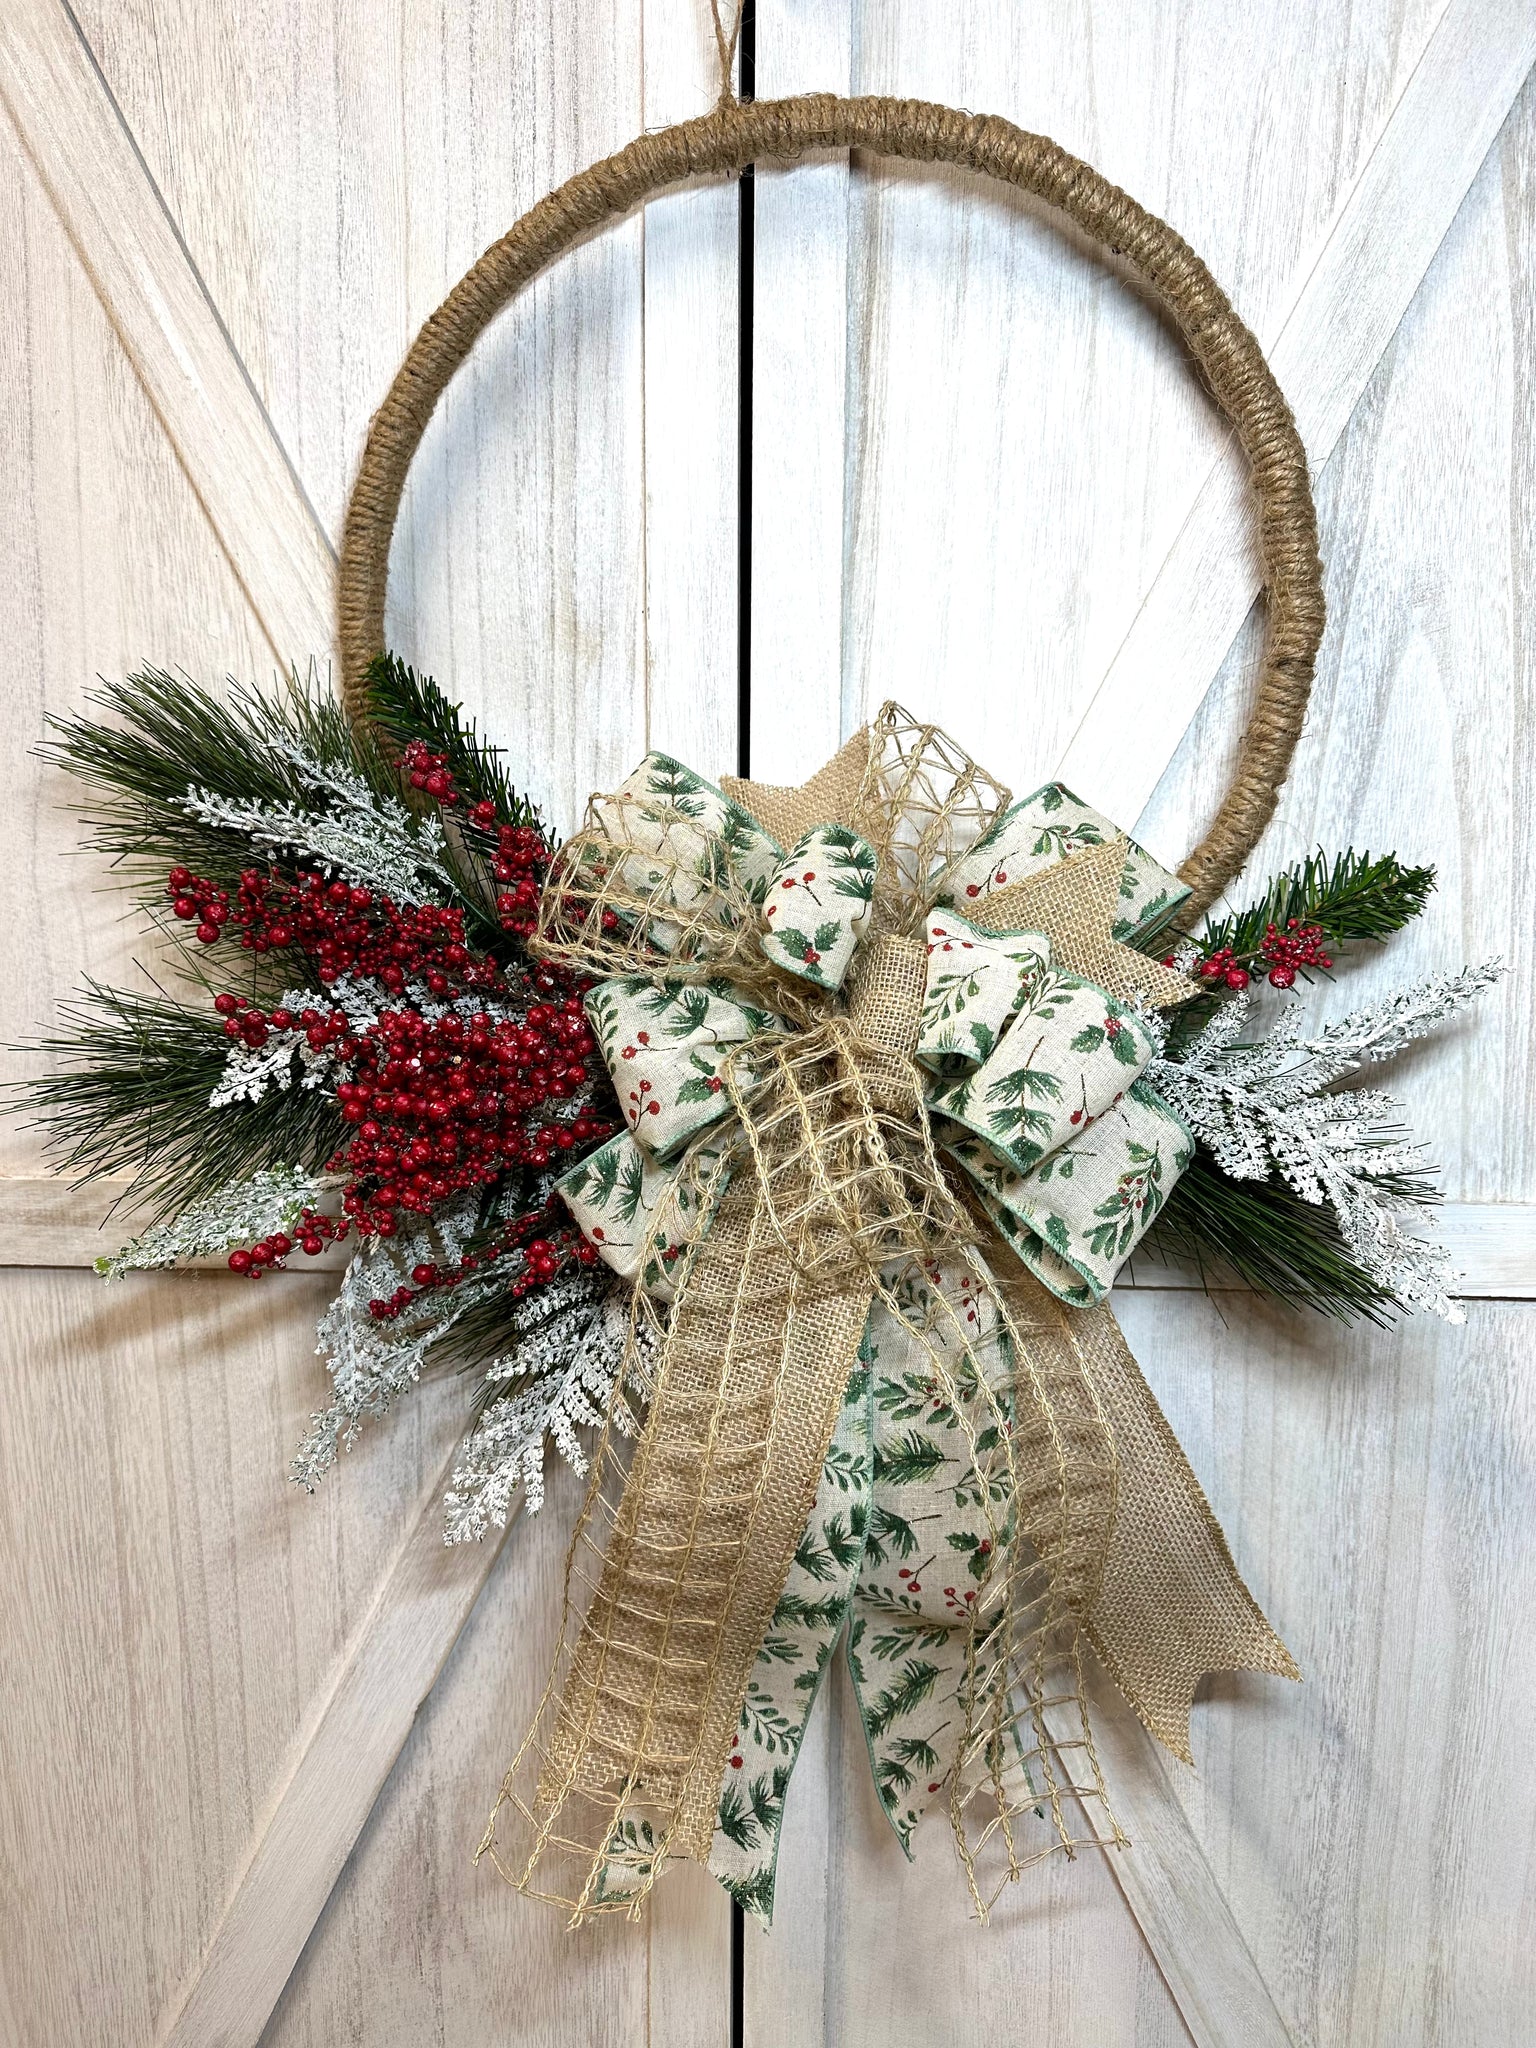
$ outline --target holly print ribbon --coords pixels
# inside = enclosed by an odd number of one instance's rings
[[[583,1612],[569,1604],[557,1672],[502,1793],[528,1837],[508,1875],[574,1910],[637,1909],[669,1855],[705,1859],[748,1909],[768,1918],[785,1799],[812,1701],[842,1634],[880,1799],[903,1845],[943,1787],[973,1899],[985,1910],[975,1855],[998,1838],[1017,1869],[1007,1817],[1042,1810],[1065,1841],[1044,1708],[1082,1697],[1076,1643],[1086,1637],[1152,1732],[1186,1755],[1189,1699],[1207,1668],[1295,1669],[1234,1571],[1224,1540],[1103,1299],[1193,1151],[1185,1125],[1144,1079],[1161,1043],[1156,1008],[1188,999],[1192,983],[1137,949],[1183,900],[1178,881],[1057,783],[1018,803],[944,734],[890,707],[801,789],[710,782],[660,753],[592,807],[546,885],[534,946],[595,980],[586,1002],[627,1126],[558,1183],[569,1208],[603,1258],[632,1284],[651,1403],[630,1461],[602,1446],[571,1558],[602,1557]],[[965,1809],[981,1791],[1006,1823],[972,1828]]]
[[[1139,1077],[1159,1048],[1146,1017],[1096,983],[1051,963],[1051,939],[1042,931],[988,932],[956,908],[931,910],[923,930],[929,964],[915,1057],[928,1075],[928,1104],[945,1150],[973,1181],[980,1201],[1013,1251],[1057,1297],[1079,1306],[1102,1300],[1192,1155],[1192,1139],[1179,1116]],[[725,981],[695,982],[640,976],[609,979],[592,991],[586,1005],[629,1127],[561,1180],[560,1190],[577,1221],[609,1262],[631,1280],[648,1271],[665,1299],[665,1275],[709,1218],[689,1193],[729,1141],[700,1135],[734,1114],[726,1071],[750,1088],[753,1043],[792,1026],[762,1002]],[[877,857],[857,832],[830,823],[811,830],[768,878],[762,897],[762,950],[784,973],[830,991],[842,988],[869,920]],[[1083,806],[1053,785],[1008,813],[998,845],[1029,843],[1030,855],[989,854],[986,888],[1011,871],[1039,872],[1074,850],[1068,826],[1034,822],[1067,806],[1085,845],[1108,843]],[[1177,885],[1126,840],[1133,905],[1177,901]],[[672,792],[685,771],[665,756],[651,756],[641,771],[649,787]],[[986,898],[984,885],[963,882],[980,857],[972,854],[948,886]],[[707,784],[699,795],[713,813],[728,800]]]

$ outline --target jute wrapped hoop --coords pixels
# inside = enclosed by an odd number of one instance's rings
[[[365,669],[383,649],[387,557],[407,470],[433,409],[482,331],[515,294],[577,241],[662,191],[689,179],[731,177],[757,161],[846,148],[904,160],[952,164],[1035,194],[1125,261],[1171,313],[1248,456],[1258,501],[1260,549],[1267,600],[1267,635],[1262,666],[1231,784],[1209,830],[1179,869],[1193,893],[1188,912],[1199,915],[1243,865],[1271,816],[1301,731],[1324,620],[1321,568],[1305,453],[1288,407],[1256,341],[1199,258],[1170,227],[1057,144],[1001,119],[916,100],[817,95],[744,103],[727,96],[705,116],[646,135],[570,179],[536,205],[480,257],[420,329],[371,427],[345,520],[338,577],[338,630],[343,701],[361,717]]]

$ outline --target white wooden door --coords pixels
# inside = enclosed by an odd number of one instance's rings
[[[1306,1684],[1220,1680],[1195,1712],[1196,1772],[1158,1762],[1115,1721],[1106,1736],[1137,1849],[1031,1872],[983,1931],[968,1923],[940,1822],[909,1869],[879,1822],[858,1737],[832,1688],[795,1777],[774,1935],[743,1934],[700,1872],[669,1876],[643,1929],[605,1923],[574,1937],[467,1862],[488,1797],[546,1669],[570,1489],[493,1554],[442,1552],[435,1508],[460,1390],[431,1387],[308,1500],[285,1485],[286,1455],[318,1391],[310,1328],[328,1282],[312,1273],[251,1294],[219,1275],[143,1278],[107,1292],[85,1270],[104,1202],[51,1184],[27,1132],[0,1135],[1,1370],[0,2040],[13,2043],[712,2044],[911,2048],[984,2037],[1114,2048],[1293,2041],[1333,2048],[1517,2048],[1532,2012],[1536,1499],[1536,1158],[1531,1145],[1532,634],[1536,497],[1536,13],[1529,0],[1079,0],[757,0],[756,88],[909,92],[1003,113],[1085,155],[1193,241],[1272,353],[1316,465],[1331,614],[1312,718],[1259,871],[1317,844],[1370,843],[1440,867],[1432,912],[1349,989],[1503,951],[1514,967],[1502,994],[1402,1073],[1416,1124],[1436,1134],[1469,1299],[1467,1328],[1348,1333],[1166,1286],[1122,1289],[1120,1317]],[[752,188],[678,192],[571,257],[497,325],[427,433],[394,555],[392,639],[490,720],[562,824],[654,740],[704,767],[799,778],[888,694],[930,707],[1018,788],[1056,768],[1170,857],[1182,855],[1220,789],[1256,645],[1242,475],[1166,323],[1036,209],[957,178],[829,161],[759,171]],[[640,130],[706,106],[717,86],[703,0],[4,0],[0,7],[0,643],[14,795],[0,810],[8,928],[3,1037],[44,1029],[83,971],[132,978],[131,938],[27,746],[91,681],[153,659],[210,679],[328,654],[333,548],[362,433],[412,332],[479,250],[552,183]],[[737,733],[743,525],[751,583],[746,734]]]

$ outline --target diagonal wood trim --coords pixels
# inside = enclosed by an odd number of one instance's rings
[[[334,554],[257,394],[83,38],[62,0],[8,0],[0,13],[0,97],[281,666],[329,659]]]
[[[254,2048],[413,1726],[496,1560],[503,1537],[451,1548],[443,1542],[441,1496],[450,1469],[445,1464],[364,1616],[327,1694],[295,1744],[288,1770],[259,1821],[208,1949],[161,2022],[159,2048]]]
[[[1322,248],[1274,333],[1259,335],[1296,416],[1314,471],[1325,465],[1424,276],[1536,58],[1536,11],[1527,0],[1450,0],[1367,159],[1341,202]],[[1148,802],[1259,593],[1249,489],[1233,447],[1213,464],[1060,762],[1060,777],[1114,817],[1135,820]]]
[[[1162,1755],[1113,1686],[1096,1673],[1092,1689],[1093,1734],[1115,1815],[1130,1841],[1129,1849],[1101,1851],[1161,1971],[1196,2048],[1292,2048],[1294,2037],[1276,2004],[1169,1779]],[[1069,1741],[1076,1731],[1064,1724],[1059,1731]],[[1075,1754],[1069,1749],[1060,1753],[1064,1767]]]

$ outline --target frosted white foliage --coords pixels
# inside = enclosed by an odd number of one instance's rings
[[[222,1108],[242,1101],[257,1102],[269,1087],[285,1091],[297,1081],[306,1091],[322,1086],[333,1073],[340,1072],[340,1063],[331,1047],[316,1051],[302,1034],[276,1033],[261,1048],[253,1048],[239,1041],[231,1042],[226,1053],[224,1073],[209,1097],[210,1108]],[[281,1001],[297,1014],[317,1000],[309,992],[288,992]]]
[[[454,894],[443,860],[445,845],[441,822],[434,816],[415,818],[398,800],[375,793],[357,773],[319,762],[303,745],[286,737],[276,742],[313,802],[270,804],[234,800],[193,785],[181,801],[181,807],[203,822],[244,834],[257,846],[271,853],[285,852],[307,860],[325,872],[385,892],[400,904],[436,900],[436,893]],[[423,876],[437,885],[437,893],[423,888]]]
[[[1433,1311],[1453,1323],[1464,1319],[1446,1291],[1454,1277],[1445,1248],[1407,1233],[1401,1219],[1414,1206],[1382,1178],[1422,1170],[1424,1148],[1398,1133],[1399,1104],[1378,1090],[1327,1091],[1360,1068],[1391,1057],[1466,1005],[1505,970],[1493,961],[1400,990],[1311,1034],[1304,1033],[1301,1006],[1292,1007],[1266,1038],[1251,1043],[1242,1037],[1253,1005],[1247,993],[1224,1002],[1209,1025],[1175,1058],[1159,1058],[1147,1069],[1147,1079],[1181,1116],[1231,1179],[1262,1179],[1277,1171],[1299,1197],[1313,1204],[1331,1203],[1353,1256],[1407,1309]]]
[[[624,1390],[617,1388],[631,1340],[627,1292],[603,1272],[584,1271],[563,1277],[531,1299],[518,1314],[521,1327],[515,1348],[489,1368],[485,1379],[494,1392],[465,1441],[445,1498],[445,1540],[454,1543],[480,1539],[493,1527],[504,1527],[520,1486],[530,1514],[543,1503],[545,1454],[550,1442],[577,1473],[586,1473],[589,1462],[577,1431],[610,1420],[620,1433],[633,1436],[639,1419],[628,1395],[644,1398],[646,1387],[631,1356]],[[637,1331],[644,1361],[645,1332]]]
[[[113,1279],[129,1271],[166,1267],[184,1259],[213,1255],[281,1231],[292,1232],[303,1209],[316,1207],[327,1190],[337,1182],[288,1167],[276,1167],[232,1183],[182,1210],[174,1220],[151,1228],[112,1256],[95,1260],[96,1272]]]
[[[335,1397],[330,1408],[314,1416],[294,1459],[290,1475],[311,1491],[342,1450],[352,1446],[365,1419],[384,1415],[396,1396],[418,1380],[425,1353],[471,1307],[506,1284],[492,1267],[454,1287],[422,1293],[398,1318],[376,1319],[368,1309],[371,1299],[389,1297],[403,1284],[409,1285],[411,1268],[419,1262],[458,1265],[480,1220],[477,1198],[467,1194],[433,1221],[386,1239],[371,1240],[359,1249],[346,1269],[339,1292],[317,1327],[318,1352],[327,1361]]]

